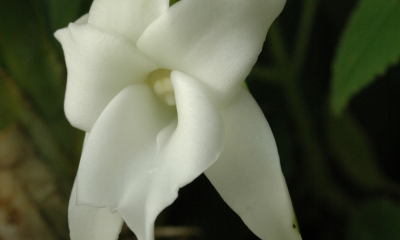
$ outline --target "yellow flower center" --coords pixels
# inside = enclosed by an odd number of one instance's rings
[[[171,81],[170,76],[171,70],[159,69],[157,70],[152,72],[149,76],[149,82],[155,94],[164,102],[168,105],[171,106],[175,106],[176,104],[174,90]]]

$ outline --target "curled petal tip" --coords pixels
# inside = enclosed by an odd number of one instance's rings
[[[54,34],[54,37],[62,44],[63,39],[68,30],[65,28],[57,30]]]
[[[73,24],[77,24],[79,25],[86,24],[88,21],[89,14],[85,14],[73,23],[69,23],[68,27],[61,29],[57,30],[54,34],[54,36],[61,44],[63,39],[65,35],[66,34],[67,34],[69,28],[73,27]]]

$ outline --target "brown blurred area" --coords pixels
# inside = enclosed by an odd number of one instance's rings
[[[12,125],[0,133],[0,240],[23,240],[21,239],[41,240],[68,239],[67,212],[68,198],[62,195],[58,188],[56,178],[47,165],[42,161],[41,157],[37,154],[33,145],[17,125]]]

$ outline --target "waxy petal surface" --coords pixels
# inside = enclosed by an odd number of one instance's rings
[[[108,30],[114,31],[130,40],[134,44],[149,24],[153,22],[159,15],[168,9],[169,5],[169,0],[95,0],[92,5],[89,14],[89,23]]]
[[[218,100],[218,105],[224,105],[233,95],[237,91],[255,63],[263,45],[268,28],[281,11],[286,1],[284,0],[185,0],[177,3],[165,12],[148,27],[137,42],[137,47],[158,64],[162,68],[178,70],[200,80],[210,89],[214,99]]]
[[[290,198],[280,165],[278,153],[274,138],[270,128],[261,110],[250,94],[243,87],[235,97],[221,112],[225,125],[225,147],[218,161],[207,170],[205,174],[228,205],[238,214],[253,233],[263,240],[301,240],[298,230],[293,228],[294,216]]]
[[[86,142],[81,161],[77,181],[78,204],[102,207],[106,206],[113,211],[118,211],[129,226],[135,233],[139,240],[154,240],[154,222],[159,213],[176,199],[179,188],[189,183],[216,161],[223,148],[223,122],[217,108],[200,82],[182,73],[174,71],[171,74],[171,80],[175,90],[178,118],[175,122],[171,120],[176,114],[173,107],[168,106],[159,100],[148,86],[144,84],[135,84],[124,89],[105,109],[95,124]]]
[[[123,89],[127,86],[133,83],[142,82],[146,81],[149,72],[158,69],[156,65],[139,51],[124,38],[110,32],[101,30],[88,24],[70,24],[68,28],[61,29],[54,34],[62,44],[64,50],[68,72],[68,78],[64,109],[69,122],[75,127],[85,131],[89,132],[100,114],[110,101]],[[84,20],[83,16],[80,20]]]
[[[70,236],[71,240],[117,240],[123,224],[123,220],[119,213],[112,213],[106,208],[100,208],[82,205],[76,205],[76,184],[74,184],[69,204],[68,216],[69,220]]]

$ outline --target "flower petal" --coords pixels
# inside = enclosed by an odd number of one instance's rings
[[[82,25],[88,23],[88,20],[89,16],[90,15],[86,14],[82,16],[74,22],[75,24]]]
[[[88,206],[81,205],[81,206],[76,205],[76,184],[74,184],[69,204],[69,211],[68,209],[69,220],[70,234],[71,240],[117,240],[123,223],[123,220],[119,213],[112,213],[106,208],[99,208]]]
[[[85,142],[77,177],[77,204],[98,207],[107,207],[112,211],[119,211],[120,205],[130,208],[144,210],[146,203],[146,193],[148,189],[148,177],[156,149],[156,135],[177,116],[175,108],[167,106],[154,94],[149,85],[145,84],[135,84],[127,87],[117,95],[103,111]],[[139,226],[144,226],[144,216],[136,215]]]
[[[202,81],[212,92],[214,98],[226,103],[239,88],[255,63],[263,45],[268,28],[281,11],[286,0],[187,0],[179,2],[171,7],[148,27],[137,42],[137,47],[163,68],[178,70]]]
[[[225,148],[217,162],[204,172],[208,178],[228,205],[238,214],[249,228],[261,239],[276,240],[298,240],[302,237],[293,227],[294,216],[290,198],[284,178],[281,171],[278,153],[272,132],[262,112],[252,97],[245,89],[241,89],[232,101],[221,111],[225,125]]]
[[[141,158],[154,155],[155,149],[152,149],[158,133],[177,116],[173,107],[169,107],[156,97],[148,84],[135,84],[127,87],[116,96],[105,109],[100,116],[86,140],[82,155],[78,173],[77,183],[78,195],[78,203],[85,203],[87,198],[91,205],[99,207],[106,206],[113,210],[116,208],[116,202],[123,198],[125,191],[125,185],[131,184],[124,179],[124,173],[134,176],[143,174],[137,171],[141,166],[140,164],[146,165]]]
[[[217,159],[223,148],[223,123],[219,112],[201,83],[181,73],[173,71],[171,75],[171,80],[175,90],[178,115],[178,121],[170,121],[173,114],[167,112],[170,107],[163,103],[153,94],[148,86],[130,86],[123,90],[105,109],[95,124],[90,134],[83,152],[78,173],[78,203],[88,205],[100,207],[106,206],[113,211],[118,211],[129,226],[140,240],[154,240],[153,232],[154,222],[159,213],[176,199],[179,188],[189,183],[199,175]],[[168,121],[172,122],[168,125],[164,123]]]
[[[145,81],[149,73],[158,68],[155,64],[147,58],[132,45],[123,38],[117,35],[102,31],[88,24],[70,24],[68,28],[57,31],[55,35],[62,44],[65,54],[68,71],[68,78],[65,102],[65,112],[68,119],[73,126],[82,130],[89,132],[98,117],[108,103],[123,89],[132,83]],[[78,22],[85,21],[83,16]]]
[[[89,23],[102,28],[114,31],[130,40],[134,44],[145,29],[152,22],[169,7],[169,0],[95,0],[92,5],[89,14]]]

